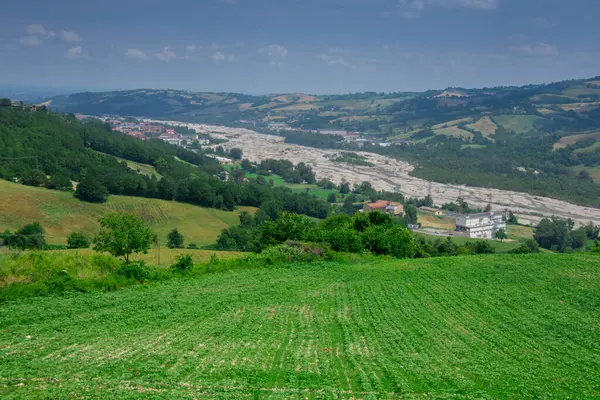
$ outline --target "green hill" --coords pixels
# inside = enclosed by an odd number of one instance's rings
[[[410,175],[438,182],[511,190],[560,199],[587,206],[600,207],[600,185],[587,177],[573,172],[573,167],[592,169],[600,166],[600,137],[585,134],[600,130],[600,79],[592,78],[536,85],[471,89],[453,88],[416,93],[363,93],[311,96],[299,94],[252,96],[230,93],[200,93],[180,91],[147,89],[98,93],[81,93],[51,98],[51,107],[62,112],[77,112],[95,115],[114,114],[151,117],[164,119],[248,127],[260,132],[284,135],[286,143],[323,148],[370,151],[412,162],[416,167]],[[345,142],[341,136],[318,134],[324,132],[357,131],[370,140],[389,143],[383,145]],[[579,141],[568,141],[565,137],[580,137]],[[566,143],[563,148],[555,148],[555,143]]]
[[[352,265],[337,263],[295,264],[287,267],[238,270],[105,293],[80,294],[69,297],[42,297],[4,304],[0,311],[0,391],[4,398],[109,398],[131,399],[154,398],[366,398],[443,399],[523,399],[556,398],[589,399],[598,397],[600,377],[600,258],[585,254],[567,255],[542,254],[526,256],[501,255],[398,261],[381,259]]]
[[[213,244],[223,228],[239,223],[239,211],[229,212],[170,201],[137,197],[119,196],[111,196],[106,204],[97,204],[82,202],[74,198],[71,192],[64,192],[22,185],[0,180],[0,231],[9,230],[13,231],[26,224],[38,221],[46,229],[48,243],[65,245],[67,236],[72,232],[82,232],[91,236],[99,231],[98,217],[110,212],[128,212],[142,217],[165,243],[167,232],[176,227],[185,237],[186,243],[195,243],[199,245]],[[243,207],[239,210],[256,210]]]

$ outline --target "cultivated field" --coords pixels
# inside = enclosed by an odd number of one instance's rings
[[[553,398],[596,399],[600,389],[600,349],[597,342],[600,329],[600,258],[589,255],[537,255],[527,256],[477,256],[408,261],[374,261],[354,265],[326,263],[227,272],[110,292],[30,299],[4,304],[0,310],[0,395],[6,399],[29,398],[209,399],[284,398],[523,399]]]
[[[166,242],[166,235],[173,228],[179,229],[185,237],[186,244],[194,242],[199,245],[213,244],[223,228],[239,223],[239,211],[228,212],[169,201],[136,197],[118,196],[111,196],[106,204],[94,204],[82,202],[74,198],[72,193],[31,187],[0,180],[0,232],[8,229],[13,231],[29,223],[39,221],[46,231],[46,240],[53,244],[65,244],[67,236],[74,231],[82,232],[91,236],[97,233],[100,229],[97,219],[110,212],[127,212],[140,216],[159,235],[160,239]]]
[[[471,132],[461,129],[456,126],[451,126],[453,127],[442,128],[434,130],[435,135],[442,135],[454,137],[469,138],[473,137],[473,134]]]
[[[565,136],[560,138],[553,146],[555,150],[561,148],[565,148],[578,142],[588,139],[595,139],[600,141],[600,133],[598,130],[593,132],[589,132],[580,134]]]
[[[513,131],[518,134],[522,133],[526,133],[535,128],[534,127],[534,121],[541,119],[540,117],[532,115],[501,115],[499,116],[494,116],[493,121],[498,125],[504,127],[508,131]]]
[[[481,132],[484,136],[488,137],[495,134],[497,129],[497,125],[492,121],[490,117],[486,116],[479,119],[476,123],[468,125],[468,127],[474,129],[479,132]]]

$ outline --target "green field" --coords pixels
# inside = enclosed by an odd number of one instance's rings
[[[442,128],[434,130],[435,135],[444,135],[452,137],[467,138],[465,139],[471,138],[474,136],[471,132],[461,129],[456,126],[451,126],[453,127]]]
[[[518,134],[525,133],[529,132],[530,130],[534,129],[534,122],[542,118],[534,115],[501,115],[499,116],[494,116],[493,121],[498,125],[504,127],[508,131],[513,131]]]
[[[579,166],[576,166],[568,168],[576,173],[578,173],[583,170],[587,171],[596,183],[600,183],[600,166],[591,167]],[[595,143],[600,151],[600,142]]]
[[[67,236],[74,231],[82,232],[91,236],[99,231],[98,218],[110,212],[128,212],[140,216],[159,235],[160,239],[166,242],[166,235],[173,228],[179,229],[185,237],[186,244],[193,242],[199,245],[213,244],[223,228],[239,223],[239,212],[228,212],[169,201],[137,197],[111,196],[106,204],[93,204],[80,201],[74,198],[72,193],[31,187],[0,180],[0,231],[9,230],[13,231],[29,223],[37,221],[46,229],[46,242],[54,244],[65,244]],[[242,207],[241,210],[255,210]]]
[[[354,265],[333,263],[297,264],[287,267],[240,270],[123,289],[115,292],[36,298],[4,304],[0,311],[0,394],[4,399],[111,398],[127,399],[304,398],[501,399],[596,399],[600,391],[600,258],[589,255],[559,255],[541,254],[525,256],[496,255],[403,261],[377,260]]]

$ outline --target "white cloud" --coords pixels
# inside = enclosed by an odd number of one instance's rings
[[[42,42],[38,37],[34,36],[26,36],[22,38],[21,38],[20,42],[24,45],[34,47],[39,46],[43,43]]]
[[[556,25],[545,18],[543,17],[536,17],[534,20],[534,25],[538,28],[543,29],[547,29],[555,27]]]
[[[217,62],[225,61],[230,62],[234,62],[238,60],[234,56],[230,54],[226,54],[220,51],[218,51],[209,57],[214,61]]]
[[[154,56],[158,59],[162,61],[168,62],[172,59],[176,58],[176,55],[172,50],[170,46],[165,46],[161,51],[161,52],[155,54]]]
[[[90,58],[83,50],[81,46],[76,46],[67,50],[65,54],[65,56],[69,59],[74,59],[72,60],[79,59],[90,59]]]
[[[275,44],[270,45],[262,48],[257,51],[260,53],[265,55],[269,58],[271,65],[279,65],[284,62],[287,57],[289,53],[288,49],[284,46]]]
[[[547,43],[541,42],[537,42],[535,43],[525,44],[519,47],[518,50],[523,53],[527,54],[531,56],[554,56],[558,55],[558,49],[553,45]]]
[[[48,32],[44,26],[40,24],[32,24],[25,27],[25,29],[26,33],[30,35],[38,35],[43,36],[47,35]]]
[[[128,49],[126,53],[125,52],[125,57],[132,59],[136,59],[141,60],[146,59],[146,56],[144,52],[140,50],[136,49]]]
[[[344,58],[343,54],[348,54],[349,52],[338,47],[330,47],[327,54],[318,54],[317,57],[318,59],[323,61],[327,64],[331,66],[338,65],[351,68],[355,68],[355,66],[349,62]]]
[[[200,47],[196,45],[192,44],[186,46],[186,51],[191,52],[196,52]]]
[[[39,24],[31,24],[24,27],[27,35],[21,38],[20,41],[23,45],[35,47],[36,46],[41,46],[43,43],[43,39],[50,39],[55,36],[54,32],[47,30],[43,25]]]
[[[498,6],[498,0],[399,0],[397,4],[397,14],[404,18],[417,18],[428,8],[434,7],[457,8],[467,8],[485,10],[495,10]]]
[[[323,54],[319,54],[318,53],[317,58],[323,61],[329,65],[339,65],[347,67],[352,67],[352,65],[347,62],[344,58],[338,55]]]
[[[81,42],[81,40],[79,36],[74,32],[68,31],[64,31],[63,30],[62,35],[63,40],[70,42],[74,42],[76,43]]]
[[[219,52],[215,52],[211,57],[215,62],[222,61],[226,60],[225,59],[225,55],[223,52],[217,51]]]

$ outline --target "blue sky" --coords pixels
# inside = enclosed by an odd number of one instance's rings
[[[4,3],[0,17],[0,83],[62,87],[91,90],[138,88],[171,88],[202,91],[232,91],[250,93],[306,92],[311,93],[343,93],[361,91],[401,91],[435,89],[451,86],[474,87],[536,83],[600,75],[600,5],[597,0],[170,0],[20,0]]]

